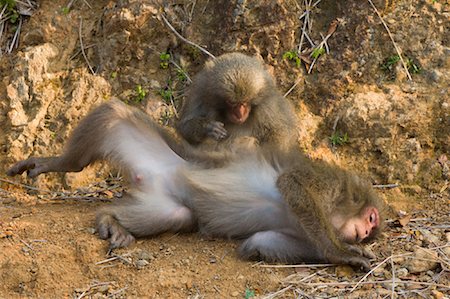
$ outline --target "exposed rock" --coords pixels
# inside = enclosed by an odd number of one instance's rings
[[[424,248],[418,247],[414,252],[412,257],[407,260],[406,268],[412,273],[419,273],[424,272],[435,269],[438,265],[438,255],[433,251]]]

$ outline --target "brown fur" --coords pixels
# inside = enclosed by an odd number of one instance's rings
[[[201,72],[195,77],[192,85],[189,89],[184,103],[180,113],[180,119],[176,129],[190,143],[196,145],[200,144],[208,148],[222,148],[230,145],[235,139],[245,136],[255,137],[260,144],[273,144],[280,148],[287,148],[297,142],[296,117],[291,103],[280,94],[272,77],[258,59],[238,53],[229,53],[221,56],[213,61],[209,61]],[[227,113],[230,113],[227,103],[247,103],[251,108],[250,115],[243,124],[235,124],[227,119]]]

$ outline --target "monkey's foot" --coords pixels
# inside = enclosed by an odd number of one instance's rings
[[[135,239],[112,215],[104,213],[99,213],[96,220],[97,224],[97,232],[99,233],[99,237],[104,240],[109,239],[110,245],[110,249],[118,248],[121,247],[125,247],[133,243]]]
[[[31,158],[18,162],[11,167],[7,172],[7,176],[12,176],[19,175],[26,171],[29,178],[34,178],[40,174],[48,171],[48,167],[49,163],[52,158],[41,158],[31,157]]]

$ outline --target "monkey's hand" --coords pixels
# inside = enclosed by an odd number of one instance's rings
[[[365,257],[369,259],[373,259],[376,258],[375,254],[370,250],[364,247],[347,244],[346,245],[346,250],[348,250],[348,251]]]
[[[363,269],[364,271],[368,271],[371,269],[369,259],[361,255],[355,254],[345,251],[337,252],[333,250],[333,252],[331,252],[326,255],[328,260],[332,263],[337,264],[347,264],[353,266],[353,267]]]
[[[49,168],[48,167],[49,163],[54,159],[53,157],[41,158],[32,157],[25,160],[18,162],[11,167],[7,172],[7,176],[12,176],[19,175],[26,171],[29,178],[33,178],[44,172],[48,172]]]
[[[224,127],[224,124],[221,122],[215,121],[211,121],[207,123],[205,127],[206,128],[207,136],[214,138],[216,140],[220,140],[225,138],[226,136],[227,138],[227,131]]]

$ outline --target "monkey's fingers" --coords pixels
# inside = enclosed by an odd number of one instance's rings
[[[341,252],[340,253],[333,256],[328,257],[328,258],[331,263],[338,264],[346,264],[352,266],[356,268],[362,269],[365,271],[369,271],[370,269],[370,263],[368,259],[367,258],[360,255],[355,255],[347,253]]]
[[[367,258],[372,259],[376,258],[375,254],[369,249],[366,249],[368,248],[352,245],[347,245],[346,249],[350,252],[363,256]]]
[[[359,268],[364,270],[365,271],[370,271],[371,268],[369,260],[367,258],[356,256],[352,256],[354,257],[350,257],[346,263],[356,268]]]
[[[227,131],[224,127],[224,125],[222,122],[212,121],[207,124],[206,128],[208,136],[209,136],[217,140],[224,139],[226,136],[227,138]]]

